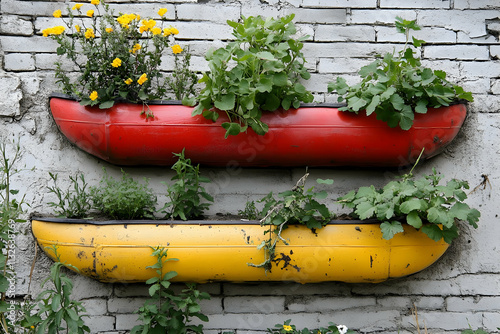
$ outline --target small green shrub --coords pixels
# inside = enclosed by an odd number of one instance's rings
[[[65,191],[58,187],[57,182],[58,175],[48,172],[54,184],[52,187],[48,186],[49,192],[57,195],[58,202],[49,202],[48,205],[52,207],[56,208],[56,213],[59,217],[74,218],[86,218],[88,215],[92,207],[92,201],[90,195],[90,193],[87,188],[88,187],[83,174],[77,175],[76,177],[70,176],[69,177],[72,186]]]
[[[286,244],[288,244],[281,236],[282,231],[292,224],[301,224],[312,230],[319,229],[328,223],[335,215],[330,212],[325,204],[321,204],[316,200],[327,198],[327,191],[314,192],[314,186],[305,191],[305,183],[310,173],[306,173],[290,191],[286,191],[279,194],[277,200],[271,192],[259,202],[264,202],[264,207],[261,213],[263,217],[260,221],[262,226],[269,226],[269,229],[264,233],[268,235],[268,239],[263,241],[257,248],[265,250],[265,258],[264,262],[257,264],[248,263],[248,265],[256,267],[261,267],[267,270],[271,270],[275,254],[275,249],[277,244],[280,240]],[[328,180],[316,179],[319,184],[332,184],[334,180]]]
[[[114,219],[137,219],[148,218],[153,219],[157,200],[151,189],[147,185],[147,179],[145,185],[137,182],[122,170],[122,180],[116,180],[108,176],[105,170],[105,174],[100,182],[99,186],[94,186],[90,188],[90,193],[94,204],[94,208],[106,215]]]
[[[199,82],[206,85],[197,97],[198,104],[192,115],[202,115],[206,118],[215,121],[220,116],[214,107],[225,112],[229,118],[229,122],[225,122],[221,125],[226,129],[226,137],[244,132],[250,126],[258,135],[264,135],[268,130],[268,126],[261,121],[262,111],[274,111],[281,107],[285,110],[299,107],[301,102],[313,102],[313,96],[299,81],[303,79],[309,79],[310,75],[305,66],[305,59],[302,53],[303,41],[308,37],[294,38],[297,29],[292,22],[294,14],[279,19],[258,17],[242,17],[242,22],[226,21],[233,29],[234,40],[225,47],[209,52],[206,57],[209,63],[210,72],[205,73]],[[193,106],[194,101],[184,101]]]
[[[461,87],[453,84],[447,80],[445,71],[426,68],[421,65],[421,60],[415,57],[415,52],[412,48],[408,47],[411,30],[421,30],[414,20],[410,21],[397,17],[395,24],[397,31],[405,35],[406,41],[403,50],[396,55],[387,52],[384,56],[379,56],[371,63],[361,68],[359,72],[362,81],[355,85],[349,86],[344,78],[338,77],[335,82],[329,83],[328,91],[335,91],[339,94],[338,102],[346,101],[348,106],[340,109],[357,113],[361,110],[366,110],[366,116],[375,113],[378,119],[382,120],[392,127],[400,126],[401,129],[406,130],[410,129],[413,123],[415,113],[425,114],[432,107],[448,106],[452,102],[462,99],[473,102],[472,94]],[[420,47],[425,41],[412,38],[414,48]]]
[[[434,168],[433,173],[415,181],[411,172],[405,175],[398,181],[391,181],[381,189],[376,189],[373,185],[353,190],[337,200],[345,206],[353,209],[352,216],[359,219],[376,219],[382,222],[380,226],[385,239],[390,239],[397,233],[403,232],[402,221],[425,233],[433,240],[438,241],[442,239],[449,244],[458,236],[457,222],[466,221],[476,229],[480,214],[478,210],[470,208],[464,201],[468,198],[464,190],[470,188],[466,181],[452,179],[445,185],[439,184],[443,176],[438,175]]]
[[[259,216],[259,213],[256,207],[255,202],[256,201],[248,201],[245,205],[245,206],[244,210],[238,210],[238,214],[244,218],[244,219],[253,220],[257,220]]]
[[[194,87],[198,80],[196,73],[190,70],[191,56],[192,56],[188,49],[183,51],[182,60],[180,54],[174,54],[175,60],[173,73],[169,76],[165,77],[165,81],[168,86],[175,96],[177,100],[182,100],[191,96],[195,94]]]
[[[178,161],[171,167],[176,173],[171,180],[175,182],[167,187],[167,195],[170,200],[160,211],[166,214],[166,219],[180,219],[185,220],[202,217],[204,210],[209,209],[210,203],[202,202],[202,198],[213,203],[213,198],[205,190],[200,183],[207,183],[211,180],[200,175],[199,165],[193,166],[190,159],[186,158],[183,150],[180,154],[173,154],[178,157]]]
[[[50,275],[42,285],[43,288],[48,281],[54,286],[41,292],[36,299],[38,302],[38,310],[36,315],[29,315],[20,323],[29,328],[35,328],[35,334],[54,334],[63,333],[82,334],[91,330],[84,324],[82,312],[87,312],[80,302],[71,299],[73,284],[70,278],[60,271],[62,267],[70,267],[74,270],[78,271],[78,269],[70,264],[62,263],[57,252],[57,245],[49,248],[53,251],[56,261],[52,266]]]
[[[203,333],[203,325],[190,325],[189,322],[194,316],[204,322],[208,321],[208,317],[201,313],[201,309],[198,301],[211,298],[207,293],[198,291],[195,284],[187,284],[187,288],[177,295],[170,288],[170,280],[178,274],[174,271],[164,273],[164,267],[166,262],[171,261],[177,261],[177,259],[171,258],[167,258],[167,249],[158,247],[153,249],[152,255],[158,259],[155,265],[146,267],[154,269],[157,274],[145,283],[150,284],[149,291],[150,298],[145,303],[138,311],[139,320],[143,323],[132,328],[131,334],[161,334],[165,333],[174,334],[197,333]]]

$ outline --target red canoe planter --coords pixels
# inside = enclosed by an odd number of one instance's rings
[[[107,110],[82,106],[77,101],[53,95],[50,100],[50,107],[57,126],[69,141],[88,153],[115,165],[172,165],[176,160],[172,153],[178,153],[185,149],[186,156],[196,163],[211,166],[253,166],[257,167],[280,166],[286,167],[307,166],[376,166],[393,167],[413,164],[424,147],[423,159],[437,155],[455,138],[466,116],[466,106],[461,104],[429,110],[427,114],[416,114],[413,128],[407,131],[396,128],[390,128],[383,122],[376,119],[374,115],[368,116],[339,111],[337,107],[327,106],[305,106],[298,109],[263,113],[262,120],[269,125],[269,132],[261,137],[252,131],[225,139],[221,123],[228,120],[223,112],[217,122],[190,116],[193,108],[176,104],[153,104],[149,106],[154,115],[153,119],[141,114],[142,105],[119,103]]]

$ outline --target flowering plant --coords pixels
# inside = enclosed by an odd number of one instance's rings
[[[160,70],[161,56],[170,44],[171,52],[176,55],[184,50],[177,44],[172,45],[175,41],[173,36],[180,32],[172,26],[166,26],[166,8],[159,8],[158,15],[161,24],[150,18],[142,18],[136,14],[121,14],[117,18],[108,5],[98,0],[91,0],[91,8],[85,8],[84,4],[77,3],[72,8],[68,7],[67,19],[62,19],[65,25],[48,28],[42,31],[43,36],[52,38],[58,43],[57,54],[67,56],[77,67],[82,75],[72,82],[60,62],[56,63],[56,76],[65,93],[79,97],[82,105],[98,105],[103,109],[113,106],[116,99],[120,98],[134,102],[146,101],[161,98],[166,92],[170,80],[160,80],[163,76]],[[61,10],[56,10],[52,15],[60,19],[63,15]],[[84,15],[88,18],[78,18]]]
[[[310,329],[305,328],[301,330],[297,329],[295,325],[290,324],[291,320],[290,319],[281,324],[276,324],[274,328],[268,328],[266,333],[277,334],[355,334],[356,332],[350,329],[344,325],[337,325],[331,322],[327,328],[321,328],[313,330],[308,330]]]

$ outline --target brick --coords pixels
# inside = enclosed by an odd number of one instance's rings
[[[377,0],[302,0],[302,7],[323,8],[377,8]]]
[[[49,38],[38,36],[27,37],[11,36],[0,36],[0,41],[2,48],[4,52],[53,52],[57,49],[58,45],[55,41]]]
[[[295,15],[294,22],[301,23],[312,23],[335,24],[345,24],[347,20],[346,9],[312,9],[294,8],[292,9],[287,9],[284,13],[289,14],[294,13]]]
[[[347,26],[325,25],[319,25],[316,29],[314,37],[315,41],[336,41],[343,42],[354,41],[358,42],[369,41],[375,41],[375,30],[373,27],[363,26]]]
[[[163,17],[167,20],[175,20],[176,8],[173,4],[157,3],[121,3],[119,4],[110,4],[110,8],[114,11],[116,16],[120,13],[127,14],[132,13],[140,15],[143,18],[151,18],[156,20],[159,25],[160,22],[160,17],[157,13],[160,8],[167,8],[167,13]],[[87,12],[82,8],[83,13]],[[175,23],[171,22],[173,24]]]
[[[226,20],[238,21],[240,17],[240,7],[235,5],[230,5],[226,4],[222,5],[205,5],[201,6],[197,4],[185,4],[177,6],[177,20],[198,21],[212,21],[221,23],[226,25]]]
[[[102,283],[84,276],[76,274],[71,278],[75,287],[78,286],[78,289],[74,289],[72,297],[77,300],[100,297],[109,297],[112,291],[112,287],[110,284]]]
[[[492,80],[491,85],[491,92],[496,95],[500,95],[500,80],[498,79],[494,80]],[[488,90],[484,89],[483,92]]]
[[[113,329],[120,330],[130,330],[135,326],[141,324],[141,323],[138,319],[138,315],[136,314],[118,314],[114,317],[116,318],[115,324],[115,328]]]
[[[106,299],[87,299],[81,301],[86,310],[85,314],[90,315],[104,315],[108,313],[107,304],[107,303]]]
[[[492,333],[498,330],[500,322],[500,313],[496,312],[487,312],[483,313],[483,322],[484,328],[487,332]]]
[[[338,74],[342,73],[357,73],[363,66],[368,65],[372,61],[362,59],[340,58],[327,58],[323,59],[320,59],[318,66],[318,71],[321,73],[334,73]]]
[[[469,324],[473,328],[479,328],[482,324],[482,318],[481,314],[460,313],[450,312],[427,311],[418,311],[419,323],[422,329],[424,325],[429,329],[439,329],[453,331],[460,331],[469,328]],[[414,323],[412,316],[404,316],[402,322],[403,323]],[[428,333],[433,333],[436,331],[433,330]]]
[[[143,306],[147,298],[110,298],[107,303],[107,305],[109,312],[114,314],[133,313]]]
[[[500,45],[491,45],[490,48],[490,54],[492,58],[496,59],[500,59]]]
[[[500,297],[479,297],[450,297],[446,298],[446,310],[452,312],[466,312],[489,311],[495,311],[500,310]]]
[[[315,92],[319,92],[326,93],[327,91],[327,86],[329,82],[334,81],[335,77],[329,74],[325,74],[313,73],[311,75],[311,79],[309,80],[305,83],[305,87],[309,90]]]
[[[428,26],[433,27],[441,27],[455,31],[461,31],[468,35],[471,38],[485,36],[487,35],[485,21],[488,19],[493,19],[498,17],[498,11],[486,10],[467,10],[461,11],[439,10],[434,11],[422,11],[418,17],[418,24],[424,27]]]
[[[111,316],[90,316],[89,318],[85,319],[85,324],[90,328],[90,332],[93,333],[104,331],[114,330],[115,328],[115,317]]]
[[[0,73],[0,116],[18,116],[21,114],[20,105],[19,103],[22,98],[22,92],[20,88],[21,82],[19,77],[11,75],[4,73]]]
[[[280,313],[285,310],[285,297],[266,296],[262,296],[249,297],[243,296],[241,297],[226,297],[223,302],[224,306],[224,311],[228,313],[257,313],[261,312],[267,314]]]
[[[288,310],[294,312],[304,312],[308,313],[313,312],[324,312],[335,311],[353,308],[362,308],[376,305],[376,299],[372,297],[314,297],[302,297],[292,298],[288,305]]]
[[[384,308],[393,309],[410,309],[416,306],[418,310],[432,310],[439,309],[443,308],[445,303],[443,298],[439,297],[418,297],[410,296],[406,297],[400,296],[389,296],[377,298],[377,304]]]
[[[31,54],[19,53],[10,53],[4,56],[4,66],[5,70],[10,71],[31,71],[35,70],[35,60]]]
[[[450,8],[450,0],[422,0],[413,2],[408,1],[388,0],[380,0],[380,8],[428,8],[432,9],[439,8]]]
[[[251,1],[241,1],[241,15],[246,17],[251,16],[256,16],[260,15],[266,17],[279,17],[284,13],[277,8],[278,7],[266,5],[261,2]]]
[[[219,24],[211,22],[195,22],[179,21],[175,23],[175,26],[180,32],[176,37],[177,40],[189,39],[198,40],[205,40],[220,39],[224,40],[229,39],[233,39],[232,33],[232,29],[229,25],[225,24]]]
[[[460,86],[462,86],[466,91],[470,91],[474,94],[479,94],[490,91],[490,80],[486,78],[479,79],[475,80],[468,80],[467,78],[464,80],[452,80],[455,82],[459,82]],[[491,88],[491,92],[494,94],[500,94],[500,90],[499,89],[496,93],[494,90],[492,85]]]
[[[461,69],[460,67],[461,63],[456,61],[449,60],[423,59],[422,62],[422,66],[431,68],[431,69],[435,70],[437,69],[445,71],[447,74],[447,79],[452,81],[456,80],[461,77]]]
[[[498,4],[493,1],[489,0],[454,0],[454,8],[457,9],[498,9]]]
[[[59,57],[52,53],[36,53],[35,56],[35,66],[37,70],[55,70],[56,68],[55,62],[61,62],[61,68],[67,71],[76,71],[77,69],[76,65],[72,61],[65,57]]]
[[[469,35],[464,33],[458,30],[457,35],[457,44],[487,44],[492,46],[494,46],[490,44],[496,44],[497,40],[495,36],[491,35],[476,37],[471,38]]]
[[[425,58],[436,59],[445,59],[468,60],[489,60],[489,49],[487,46],[465,45],[443,46],[435,46],[431,45],[429,46],[424,46],[424,54]]]
[[[381,54],[388,52],[393,52],[395,46],[388,44],[366,43],[359,43],[354,42],[350,43],[305,43],[303,50],[304,55],[308,58],[312,57],[316,57],[319,55],[323,57],[336,58],[368,58],[372,59],[374,55]]]
[[[417,13],[413,10],[405,10],[385,9],[381,9],[377,10],[375,16],[373,10],[353,9],[350,16],[350,24],[394,24],[396,17],[398,16],[408,20],[415,20],[417,17]]]
[[[350,295],[350,291],[351,285],[342,283],[325,283],[310,285],[304,285],[293,283],[278,283],[256,284],[250,284],[244,285],[228,283],[223,286],[224,295],[227,296],[253,296],[270,295],[274,296],[305,295],[312,295],[317,294],[317,291],[322,291],[322,294],[333,296],[345,296]]]
[[[28,20],[24,18],[14,15],[5,15],[0,18],[0,34],[9,35],[16,35],[29,36],[33,34],[33,28],[32,23]]]
[[[423,40],[427,43],[445,43],[454,44],[457,40],[457,36],[456,32],[442,28],[424,28],[424,29],[414,32],[410,35],[416,38]],[[405,42],[405,38],[404,34],[400,33],[393,27],[377,27],[377,42]]]
[[[496,77],[500,76],[500,62],[463,62],[461,65],[461,74],[467,78],[488,77]]]
[[[55,10],[64,8],[65,7],[62,3],[58,2],[46,2],[34,1],[12,0],[2,0],[1,6],[1,10],[3,14],[25,15],[42,16],[52,16],[52,14]]]

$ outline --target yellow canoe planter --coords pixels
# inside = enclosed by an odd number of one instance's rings
[[[367,282],[375,283],[412,274],[425,269],[441,257],[449,245],[443,241],[435,242],[422,233],[409,226],[405,226],[405,232],[396,235],[390,240],[383,240],[378,223],[367,223],[360,221],[334,221],[314,233],[303,226],[292,226],[282,232],[282,236],[289,243],[278,242],[276,249],[276,254],[271,271],[266,273],[264,269],[252,267],[249,263],[260,264],[264,259],[264,251],[256,248],[264,239],[265,227],[261,227],[258,222],[226,221],[191,221],[187,222],[155,221],[95,221],[68,219],[47,219],[37,218],[32,220],[32,231],[39,245],[44,249],[48,246],[57,245],[61,260],[78,268],[81,274],[105,282],[143,282],[155,275],[154,270],[145,268],[156,263],[150,246],[161,246],[168,249],[168,256],[179,260],[168,262],[166,270],[175,270],[178,274],[173,281],[192,282],[228,281],[233,282],[275,281],[293,281],[303,283],[338,281],[354,283]]]

